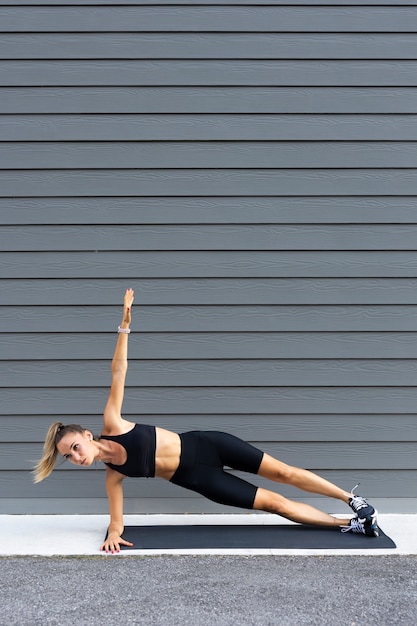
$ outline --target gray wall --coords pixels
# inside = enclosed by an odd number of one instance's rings
[[[137,293],[124,416],[181,431],[194,428],[227,429],[286,461],[310,468],[349,489],[355,484],[384,511],[416,511],[417,198],[417,33],[417,2],[319,3],[244,2],[159,3],[63,2],[0,3],[0,271],[1,339],[0,466],[1,512],[106,512],[102,467],[84,472],[65,465],[39,486],[32,485],[29,472],[51,420],[77,421],[99,432],[124,289],[132,285]],[[126,482],[126,512],[226,511],[164,481],[130,480]],[[346,511],[345,507],[284,488],[282,492],[334,511]]]

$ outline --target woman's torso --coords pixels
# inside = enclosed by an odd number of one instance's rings
[[[162,428],[128,422],[124,421],[124,428],[120,428],[120,432],[113,432],[101,435],[101,439],[111,442],[110,446],[111,452],[111,461],[106,461],[106,465],[126,476],[138,477],[143,476],[147,477],[156,476],[169,480],[178,468],[181,451],[180,439],[178,434]]]
[[[181,452],[181,443],[180,436],[176,433],[156,426],[156,441],[155,464],[155,476],[168,480],[173,476],[179,465]]]

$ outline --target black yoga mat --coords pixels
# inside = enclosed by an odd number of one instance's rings
[[[122,547],[122,549],[137,550],[182,549],[232,549],[236,548],[283,549],[392,549],[396,547],[395,543],[380,529],[380,537],[370,537],[349,532],[343,533],[337,528],[328,528],[304,525],[167,525],[163,526],[126,526],[123,535],[124,539],[134,543],[134,548]]]

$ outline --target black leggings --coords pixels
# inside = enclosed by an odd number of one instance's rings
[[[181,444],[181,454],[179,467],[169,481],[175,484],[194,491],[217,503],[248,509],[252,509],[258,487],[247,482],[225,471],[223,466],[228,466],[234,469],[251,473],[257,475],[264,453],[250,444],[230,434],[213,431],[193,431],[180,434]]]

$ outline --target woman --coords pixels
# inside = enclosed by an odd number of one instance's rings
[[[110,392],[104,412],[103,430],[99,439],[95,439],[90,431],[78,425],[66,425],[56,422],[49,428],[44,446],[44,454],[34,470],[35,482],[39,482],[51,474],[59,453],[72,463],[87,467],[99,460],[106,464],[106,487],[110,511],[110,521],[107,538],[99,549],[119,553],[121,545],[133,546],[123,539],[123,496],[122,483],[125,476],[144,477],[155,476],[195,491],[214,501],[228,505],[274,513],[299,523],[339,527],[343,530],[378,537],[376,510],[361,497],[347,492],[309,471],[288,465],[273,458],[234,436],[225,433],[196,431],[179,434],[157,427],[135,424],[124,419],[121,414],[127,368],[127,350],[134,293],[131,288],[125,292],[122,322],[118,329],[118,338],[112,362],[112,379]],[[306,491],[342,500],[352,508],[356,516],[349,520],[339,519],[306,504],[292,501],[274,492],[253,485],[224,471],[225,464],[235,469],[252,473],[279,483],[289,484]]]

